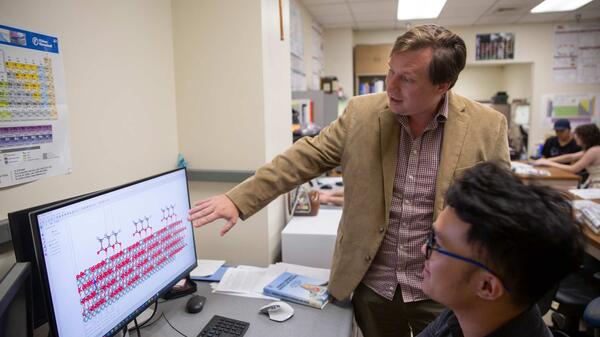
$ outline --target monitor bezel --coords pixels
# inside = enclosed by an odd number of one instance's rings
[[[128,183],[92,194],[74,198],[61,203],[54,204],[46,208],[34,211],[29,214],[36,258],[40,271],[42,282],[42,286],[46,299],[46,307],[48,315],[49,329],[53,336],[60,337],[56,321],[56,315],[54,309],[53,302],[45,260],[43,257],[42,245],[37,217],[42,214],[85,200],[103,195],[118,190],[179,171],[184,171],[186,185],[188,205],[188,209],[191,207],[187,172],[185,168],[178,168]],[[104,336],[113,336],[121,331],[123,327],[133,320],[153,303],[161,296],[167,292],[180,280],[188,275],[197,265],[197,256],[195,242],[195,235],[192,235],[192,239],[194,254],[194,263],[187,268],[170,282],[155,294],[149,298],[139,307],[110,330],[104,332]]]
[[[33,303],[33,326],[35,330],[48,322],[48,315],[45,302],[45,295],[42,286],[42,282],[36,256],[31,228],[31,222],[29,214],[36,211],[71,200],[85,196],[90,196],[103,192],[98,190],[97,192],[88,193],[77,196],[26,208],[8,213],[8,221],[12,244],[16,262],[31,262],[32,291],[35,295],[38,288],[42,297],[41,303]],[[28,255],[31,251],[31,256]]]

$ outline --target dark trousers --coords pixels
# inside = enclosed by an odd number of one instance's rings
[[[442,305],[432,300],[428,300],[406,303],[403,302],[401,291],[398,285],[394,297],[392,301],[382,297],[373,291],[361,282],[354,292],[352,300],[356,320],[358,325],[362,332],[364,337],[410,337],[411,331],[415,337],[431,322],[439,315],[444,308]]]

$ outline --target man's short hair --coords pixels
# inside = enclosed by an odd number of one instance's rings
[[[443,27],[433,24],[425,25],[415,26],[397,38],[391,52],[391,55],[401,52],[418,50],[425,48],[431,48],[433,52],[432,58],[429,67],[429,78],[433,84],[450,83],[450,88],[454,86],[458,78],[459,73],[464,69],[466,61],[466,47],[462,38]]]
[[[524,184],[508,170],[495,163],[482,163],[466,171],[464,175],[449,188],[446,199],[448,205],[452,207],[461,220],[471,225],[467,234],[467,242],[475,249],[478,258],[493,269],[511,291],[515,302],[520,305],[531,305],[559,283],[561,279],[578,268],[583,257],[583,239],[579,223],[573,217],[571,204],[556,190],[543,186]]]

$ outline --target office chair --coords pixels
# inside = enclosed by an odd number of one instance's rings
[[[552,315],[552,322],[555,327],[574,336],[578,335],[579,325],[580,319],[582,318],[587,305],[594,299],[600,296],[600,280],[594,277],[595,268],[593,266],[593,261],[590,261],[591,257],[585,257],[591,262],[585,264],[582,268],[564,278],[560,283],[554,299],[559,305]]]
[[[586,323],[589,327],[593,329],[594,337],[600,337],[600,297],[594,299],[587,305],[583,314],[583,318]]]

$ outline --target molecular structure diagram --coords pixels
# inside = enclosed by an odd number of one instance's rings
[[[135,227],[135,232],[134,230],[133,237],[137,235],[139,235],[141,239],[143,233],[144,237],[148,232],[152,233],[152,228],[149,224],[150,217],[146,216],[143,217],[136,220],[132,220]]]
[[[105,233],[102,237],[97,237],[97,241],[98,240],[100,244],[100,248],[97,252],[97,256],[98,255],[102,252],[106,255],[108,255],[108,250],[111,249],[113,253],[117,250],[114,248],[118,245],[120,250],[122,248],[122,244],[118,239],[118,235],[121,231],[122,230],[116,231],[113,230],[110,234]]]
[[[167,221],[165,222],[167,222],[176,217],[175,210],[174,212],[175,206],[173,205],[171,205],[161,209],[163,215],[162,216],[161,222]]]

